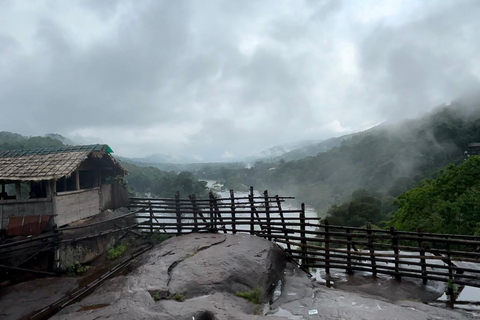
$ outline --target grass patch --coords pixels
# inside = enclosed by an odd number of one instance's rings
[[[149,237],[150,241],[155,245],[159,244],[168,239],[172,236],[170,235],[165,233],[161,233],[157,232],[156,233],[152,233]]]
[[[185,296],[184,298],[183,294],[179,293],[176,293],[170,297],[170,299],[175,300],[179,302],[183,302],[185,300]]]
[[[261,287],[256,286],[253,290],[244,292],[237,292],[234,294],[238,297],[244,298],[245,299],[255,304],[259,304],[261,302],[262,296],[262,292],[260,288]]]
[[[74,276],[85,273],[86,272],[91,269],[91,266],[83,265],[79,263],[77,263],[73,265],[67,267],[66,274],[68,276]]]
[[[107,257],[108,260],[114,260],[118,258],[124,254],[127,249],[127,244],[125,243],[121,243],[120,245],[112,247],[112,248],[108,250]]]

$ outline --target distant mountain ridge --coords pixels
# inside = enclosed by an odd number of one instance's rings
[[[439,106],[430,112],[418,118],[394,123],[385,123],[362,132],[328,141],[324,146],[329,150],[299,159],[277,163],[274,167],[269,163],[257,163],[254,167],[230,174],[240,183],[247,186],[251,185],[280,194],[289,194],[313,206],[318,210],[324,210],[330,206],[344,202],[358,189],[366,189],[381,193],[384,197],[395,197],[417,184],[422,179],[432,177],[442,168],[449,164],[463,162],[465,149],[469,143],[480,142],[480,97],[466,99],[458,99],[449,104]]]
[[[0,132],[0,150],[30,149],[35,148],[44,148],[61,147],[65,145],[62,140],[66,141],[69,140],[58,134],[52,134],[41,137],[42,136],[36,136],[30,137],[15,133],[4,131]]]

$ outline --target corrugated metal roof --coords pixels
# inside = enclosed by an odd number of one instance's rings
[[[64,176],[70,176],[87,157],[91,152],[100,152],[108,154],[112,151],[108,145],[98,145],[77,146],[58,148],[43,148],[24,150],[15,150],[5,151],[0,153],[0,180],[23,181],[33,181],[57,179]],[[113,163],[124,171],[124,170],[112,157]]]

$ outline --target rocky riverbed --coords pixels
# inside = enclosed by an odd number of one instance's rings
[[[244,234],[231,235],[223,234],[191,234],[169,239],[138,258],[135,269],[127,275],[122,275],[105,282],[89,296],[59,312],[52,319],[84,320],[103,319],[173,319],[177,320],[236,319],[292,319],[296,320],[311,319],[475,319],[474,315],[464,312],[435,307],[411,300],[407,294],[403,294],[398,301],[391,297],[375,296],[377,283],[372,283],[372,289],[359,292],[350,292],[345,290],[329,288],[315,281],[294,265],[287,262],[282,250],[272,243],[261,238]],[[51,278],[17,285],[0,291],[0,319],[18,319],[35,310],[27,310],[44,305],[66,293],[72,285],[72,280]],[[62,288],[61,281],[65,282],[66,287]]]

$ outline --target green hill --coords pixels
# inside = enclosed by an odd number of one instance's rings
[[[329,207],[351,200],[351,195],[355,190],[364,189],[377,194],[385,201],[391,203],[396,196],[418,184],[421,179],[432,177],[442,168],[451,163],[460,163],[464,158],[464,151],[468,143],[480,141],[480,104],[478,99],[469,101],[457,101],[448,106],[441,106],[421,118],[402,122],[394,125],[385,124],[355,135],[343,141],[340,146],[314,156],[295,161],[281,162],[275,165],[258,161],[253,168],[230,172],[241,184],[252,185],[260,189],[266,189],[279,194],[296,196],[298,200],[314,206],[318,211],[325,215]]]

